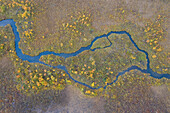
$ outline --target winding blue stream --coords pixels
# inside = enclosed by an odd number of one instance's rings
[[[81,47],[80,49],[75,52],[71,53],[57,53],[50,51],[45,51],[40,53],[39,55],[35,56],[31,56],[23,54],[22,50],[19,48],[19,44],[20,40],[19,33],[15,24],[16,22],[12,19],[8,19],[0,21],[0,26],[7,26],[5,25],[10,24],[12,28],[13,32],[15,36],[15,50],[18,57],[24,61],[27,61],[31,63],[38,63],[54,68],[56,68],[64,70],[68,75],[74,82],[78,83],[90,88],[91,89],[95,89],[104,88],[104,89],[109,85],[113,84],[114,83],[118,80],[118,77],[122,75],[131,70],[136,70],[134,69],[141,71],[143,73],[147,73],[151,76],[155,78],[160,79],[164,77],[170,79],[170,74],[159,74],[153,71],[150,67],[150,61],[148,55],[148,53],[144,50],[140,49],[131,37],[131,36],[128,32],[124,31],[110,31],[109,33],[105,34],[102,35],[94,38],[94,40],[92,40],[91,44],[85,47]],[[65,66],[60,65],[54,66],[47,64],[39,60],[42,55],[49,55],[51,54],[65,58],[71,57],[75,56],[84,51],[88,50],[95,51],[97,49],[101,49],[100,47],[92,49],[91,48],[93,44],[97,39],[106,37],[109,41],[110,43],[110,45],[103,48],[105,48],[110,47],[112,44],[110,40],[108,38],[111,34],[126,34],[129,38],[130,40],[137,49],[138,51],[142,52],[146,55],[147,63],[147,69],[141,69],[140,67],[136,66],[132,66],[127,69],[123,71],[118,73],[115,80],[110,83],[106,83],[108,84],[104,86],[94,87],[92,87],[89,85],[85,83],[78,81],[71,76]]]

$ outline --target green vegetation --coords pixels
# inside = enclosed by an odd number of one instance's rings
[[[100,39],[99,39],[94,42],[91,48],[91,49],[98,48],[102,48],[110,45],[110,44],[109,40],[105,37]]]
[[[40,61],[42,61],[47,64],[54,66],[60,65],[64,65],[64,63],[65,59],[61,57],[53,55],[48,55],[44,56],[41,56]]]
[[[120,35],[111,35],[109,38],[111,41],[113,45],[111,47],[94,51],[85,51],[74,57],[68,58],[66,60],[66,64],[68,67],[72,76],[77,80],[85,83],[92,86],[93,87],[103,86],[113,81],[118,73],[126,69],[132,65],[136,65],[138,66],[146,69],[146,62],[145,55],[142,53],[137,51],[137,50],[131,43],[129,39],[126,35],[118,36]]]

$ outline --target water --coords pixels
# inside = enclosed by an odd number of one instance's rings
[[[131,36],[128,32],[124,31],[110,31],[109,33],[105,34],[104,34],[100,36],[95,37],[94,40],[92,40],[91,44],[85,47],[81,47],[80,49],[75,52],[71,53],[56,53],[52,51],[45,51],[40,53],[39,55],[35,56],[31,56],[23,54],[22,50],[19,48],[19,44],[20,40],[19,33],[15,24],[16,22],[12,19],[8,19],[0,21],[0,26],[7,26],[5,25],[10,24],[12,28],[13,32],[15,36],[15,50],[18,57],[24,61],[27,61],[31,63],[39,63],[53,68],[57,68],[62,70],[66,72],[70,78],[71,79],[75,82],[90,88],[91,89],[95,89],[104,88],[104,89],[109,85],[111,85],[117,81],[119,76],[120,76],[131,70],[136,70],[134,69],[141,71],[142,73],[146,73],[150,74],[150,76],[155,78],[160,79],[164,77],[168,79],[170,79],[170,74],[158,74],[158,73],[153,71],[150,67],[150,61],[148,55],[148,53],[144,50],[140,49],[131,37]],[[131,41],[138,51],[142,52],[146,55],[147,63],[147,69],[141,69],[140,67],[136,66],[132,66],[128,68],[123,71],[118,73],[115,80],[110,83],[106,83],[108,84],[104,86],[94,87],[92,87],[89,85],[85,83],[79,81],[73,78],[68,71],[65,66],[60,65],[54,66],[47,64],[39,60],[42,55],[51,55],[51,54],[62,57],[66,59],[66,58],[73,57],[84,51],[88,50],[95,51],[97,49],[103,49],[99,47],[97,48],[91,49],[91,48],[93,44],[97,39],[106,37],[110,44],[109,46],[105,46],[104,48],[110,47],[112,44],[112,42],[107,38],[112,34],[125,34],[129,37],[130,41]]]

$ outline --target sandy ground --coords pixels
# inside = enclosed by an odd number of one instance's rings
[[[67,101],[69,102],[65,103],[60,102],[62,103],[57,104],[53,102],[47,107],[46,113],[105,113],[104,104],[105,106],[105,101],[103,97],[88,97],[83,94],[80,90],[72,86],[68,86],[61,92],[59,97],[60,97],[65,100],[69,100]],[[44,112],[41,108],[40,108],[33,110],[39,113]]]
[[[169,111],[170,113],[170,91],[168,90],[168,86],[167,85],[164,85],[160,86],[152,86],[151,88],[151,92],[152,90],[153,94],[156,98],[160,98],[165,104],[166,106],[167,104],[167,111]]]
[[[117,111],[118,107],[118,103],[110,102],[112,103],[110,103],[102,97],[88,97],[83,94],[82,93],[80,90],[72,86],[67,86],[59,95],[58,102],[61,101],[60,103],[56,103],[53,101],[48,105],[44,111],[42,107],[42,106],[37,105],[32,111],[34,112],[41,113],[111,113],[111,111]],[[141,95],[141,99],[140,101],[139,99],[139,103],[134,99],[133,99],[132,103],[136,103],[135,105],[131,104],[128,104],[134,109],[130,109],[131,112],[133,113],[145,111],[148,113],[153,112],[159,113],[161,112],[168,113],[169,111],[170,99],[170,93],[168,90],[166,85],[161,85],[163,86],[153,86],[148,90],[149,89],[144,90],[146,89],[142,90],[148,92],[144,94],[141,94],[143,95],[136,93],[133,95],[135,99],[137,97],[135,96]],[[125,105],[124,107],[124,111],[126,111],[126,109],[129,111],[129,107],[127,107],[128,105]],[[120,103],[123,104],[124,102]],[[147,99],[148,97],[149,99],[149,100]],[[167,110],[165,109],[168,108]]]

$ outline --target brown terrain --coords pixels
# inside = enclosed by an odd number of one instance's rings
[[[120,103],[116,103],[116,101],[107,99],[102,96],[96,97],[90,97],[83,94],[80,90],[75,87],[68,85],[64,90],[60,92],[52,91],[45,91],[35,95],[30,96],[26,96],[22,94],[14,87],[15,82],[15,78],[13,74],[14,68],[12,62],[8,57],[5,56],[0,59],[0,97],[0,112],[13,113],[13,112],[20,113],[28,113],[32,112],[43,113],[113,113],[129,113],[166,113],[170,112],[170,93],[169,89],[167,85],[147,87],[148,86],[137,86],[130,92],[132,99],[131,103],[127,103],[122,99],[119,100]],[[36,30],[37,38],[44,34],[39,33],[55,33],[61,21],[70,21],[66,18],[74,13],[84,10],[89,11],[93,14],[93,19],[92,26],[101,31],[105,28],[103,26],[119,24],[117,22],[113,22],[110,18],[107,18],[110,12],[114,13],[113,8],[118,7],[125,7],[130,10],[137,12],[144,18],[154,18],[154,14],[162,10],[166,10],[169,6],[168,0],[124,0],[124,4],[120,4],[123,0],[36,0],[37,4],[37,7],[44,7],[45,5],[45,10],[35,17],[37,21],[36,22]],[[144,26],[144,23],[140,22],[134,15],[129,15],[128,19],[133,20],[141,26]],[[169,48],[169,44],[168,40],[169,38],[169,34],[167,37],[167,41],[161,43],[165,48]],[[137,94],[139,101],[135,100]],[[122,112],[120,109],[120,105],[123,110]],[[56,21],[56,23],[52,22]],[[115,18],[119,19],[118,17]],[[169,49],[166,50],[169,51]]]

